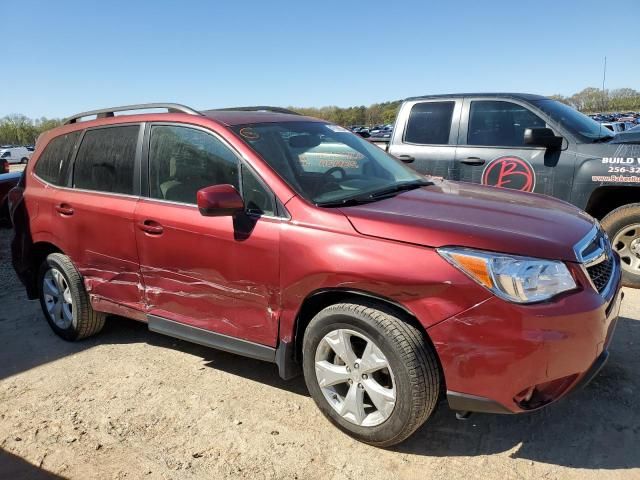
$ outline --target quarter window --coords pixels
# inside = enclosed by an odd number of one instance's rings
[[[150,197],[183,203],[195,204],[198,190],[211,185],[230,184],[239,189],[238,159],[234,153],[213,135],[199,130],[187,127],[156,125],[151,128],[149,155],[149,173]]]
[[[246,210],[249,213],[270,215],[275,217],[274,197],[263,185],[256,175],[252,171],[248,166],[242,164],[242,192]]]
[[[42,179],[49,183],[59,186],[66,185],[68,177],[69,169],[70,164],[75,145],[82,131],[76,131],[68,134],[56,137],[49,142],[40,156],[35,166],[35,174]]]
[[[411,110],[408,121],[404,140],[408,143],[431,145],[441,145],[448,144],[450,135],[453,113],[455,102],[422,102],[414,105]]]
[[[524,132],[525,128],[546,127],[545,122],[526,108],[510,102],[498,101],[471,101],[467,141],[467,145],[496,146],[524,146]]]
[[[123,194],[134,194],[134,177],[136,148],[140,129],[139,125],[129,125],[87,130],[79,148],[74,168],[74,184],[76,188]]]

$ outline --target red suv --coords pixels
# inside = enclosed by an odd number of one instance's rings
[[[358,440],[387,447],[405,439],[428,419],[440,398],[446,398],[453,411],[511,413],[531,411],[560,398],[595,375],[604,362],[620,305],[620,262],[596,221],[570,204],[539,195],[440,180],[419,175],[385,152],[341,127],[326,122],[267,107],[199,112],[177,104],[150,104],[82,113],[43,135],[21,182],[11,197],[16,236],[12,246],[14,265],[31,298],[38,298],[50,327],[65,340],[78,340],[99,332],[110,313],[146,322],[152,331],[274,363],[286,379],[302,371],[312,398],[331,422]],[[136,113],[135,109],[167,109],[167,113]]]

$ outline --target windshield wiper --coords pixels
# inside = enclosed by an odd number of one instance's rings
[[[372,193],[368,196],[373,199],[378,199],[386,196],[405,191],[411,190],[425,186],[433,185],[433,182],[424,180],[418,180],[420,181],[415,181],[396,184],[384,189]]]
[[[390,196],[394,194],[426,186],[433,185],[433,182],[423,180],[416,181],[400,183],[368,194],[355,196],[333,201],[321,202],[316,203],[317,206],[324,207],[340,207],[364,204],[377,201],[384,197]]]
[[[316,203],[317,206],[324,207],[341,207],[357,205],[368,203],[375,201],[376,200],[368,196],[357,196],[344,199],[332,201],[320,202]]]

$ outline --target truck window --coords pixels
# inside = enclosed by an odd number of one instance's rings
[[[449,139],[453,113],[455,102],[449,101],[447,102],[424,102],[415,104],[411,109],[403,142],[424,145],[440,145],[449,144]]]
[[[524,146],[524,132],[525,128],[546,127],[545,122],[526,108],[510,102],[500,101],[472,101],[470,107],[469,122],[467,140],[467,145],[494,146]]]

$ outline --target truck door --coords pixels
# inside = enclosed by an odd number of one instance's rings
[[[544,194],[568,200],[571,192],[575,155],[565,150],[550,151],[543,147],[524,145],[524,129],[529,128],[542,127],[555,128],[546,122],[541,114],[536,112],[524,102],[510,99],[506,100],[477,97],[464,99],[460,128],[459,143],[456,154],[454,171],[459,180],[463,181]]]
[[[449,173],[454,162],[462,100],[453,98],[440,99],[434,100],[422,100],[408,101],[403,104],[397,118],[389,149],[390,153],[408,164],[420,173],[451,179],[455,179]]]

